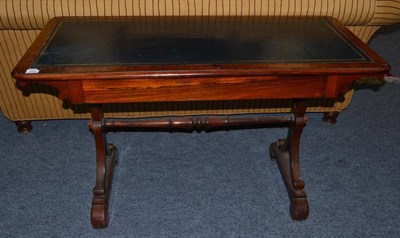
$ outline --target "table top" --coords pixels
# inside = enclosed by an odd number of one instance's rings
[[[183,21],[175,18],[161,19],[156,18],[145,20],[141,19],[129,20],[62,20],[53,33],[51,39],[31,67],[62,66],[117,65],[212,64],[224,64],[270,62],[360,62],[371,61],[365,53],[343,37],[332,25],[327,19],[253,19],[249,18],[235,19],[224,18],[216,19],[190,18]]]
[[[279,18],[257,17],[163,17],[110,18],[73,17],[69,18],[54,18],[46,26],[13,70],[13,76],[17,81],[17,87],[23,88],[32,83],[45,85],[56,88],[61,99],[69,100],[73,103],[112,103],[223,100],[320,98],[336,98],[339,94],[349,91],[353,82],[362,77],[375,77],[381,80],[390,68],[384,60],[341,24],[332,18]]]
[[[302,71],[310,73],[351,70],[355,73],[362,71],[385,71],[388,67],[383,60],[343,26],[332,18],[278,18],[256,17],[168,17],[104,18],[90,18],[75,17],[71,18],[54,18],[46,27],[14,71],[14,78],[37,78],[49,73],[63,73],[65,77],[75,77],[71,74],[112,72],[116,75],[137,74],[145,71],[147,76],[153,72],[160,76],[160,70],[169,75],[172,71],[182,71],[199,74],[208,74],[212,71],[217,74],[231,74],[232,69],[245,75],[251,74],[298,73]],[[40,74],[33,77],[32,74]]]

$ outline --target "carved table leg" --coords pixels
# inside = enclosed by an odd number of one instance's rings
[[[93,198],[91,212],[91,223],[94,228],[104,228],[108,226],[108,208],[111,192],[111,188],[114,169],[115,165],[116,165],[117,149],[113,144],[107,144],[103,121],[104,121],[101,105],[90,105],[90,111],[92,119],[89,124],[89,128],[94,136],[96,148],[96,184],[93,190]]]
[[[305,184],[300,175],[300,169],[299,150],[301,133],[306,123],[307,119],[305,115],[305,111],[309,101],[295,101],[293,105],[292,112],[294,117],[289,129],[289,131],[286,139],[282,140],[277,140],[279,141],[270,145],[270,158],[276,160],[283,180],[289,196],[290,202],[290,213],[293,220],[303,220],[307,219],[309,212],[309,208],[305,191],[304,190]]]

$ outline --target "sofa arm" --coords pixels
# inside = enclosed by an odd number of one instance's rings
[[[399,21],[400,15],[400,0],[340,0],[332,1],[326,0],[322,1],[308,0],[299,1],[287,0],[274,1],[270,0],[247,1],[225,0],[173,0],[155,1],[139,0],[135,1],[129,0],[121,0],[117,1],[109,0],[60,0],[46,1],[24,0],[15,1],[13,0],[0,0],[0,29],[7,30],[38,30],[42,29],[49,19],[58,16],[147,16],[170,15],[174,16],[183,15],[240,15],[291,16],[332,16],[348,26],[358,26],[387,24],[391,24]]]
[[[388,25],[400,22],[400,0],[378,0],[376,5],[374,14],[372,19],[368,24],[368,25],[375,26]]]

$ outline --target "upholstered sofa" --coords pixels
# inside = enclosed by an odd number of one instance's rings
[[[169,15],[173,16],[192,15],[201,15],[208,16],[215,15],[230,16],[234,15],[249,16],[265,15],[270,16],[332,16],[343,23],[363,41],[367,42],[380,27],[398,22],[400,18],[400,0],[249,0],[51,0],[0,0],[0,108],[2,112],[10,121],[14,121],[19,127],[19,132],[27,132],[31,130],[30,121],[47,119],[88,118],[86,105],[67,105],[54,96],[57,92],[50,88],[44,88],[40,86],[32,90],[38,92],[26,97],[15,85],[15,81],[11,76],[11,72],[18,61],[37,36],[40,31],[50,19],[56,16],[152,16]],[[278,100],[256,100],[252,101],[233,101],[162,103],[142,103],[118,105],[109,105],[106,109],[106,117],[137,117],[174,116],[200,114],[214,114],[280,113],[290,111],[290,101]],[[326,120],[334,122],[338,113],[348,107],[354,91],[350,91],[340,100],[333,101],[323,100],[314,100],[308,111],[313,112],[324,112]]]

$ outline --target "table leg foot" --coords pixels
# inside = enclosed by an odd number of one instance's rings
[[[106,228],[108,225],[108,207],[104,205],[92,205],[91,212],[91,222],[93,227],[97,229]]]
[[[287,191],[289,196],[290,204],[289,210],[290,210],[291,219],[299,221],[307,219],[309,212],[309,208],[306,194],[304,190],[304,181],[301,179],[293,180],[293,170],[290,165],[290,157],[289,152],[282,149],[285,143],[285,140],[280,140],[277,142],[271,144],[270,149],[270,155],[272,159],[277,161],[278,167],[285,185]]]
[[[297,221],[306,220],[308,217],[309,213],[309,209],[308,202],[306,197],[303,197],[299,198],[292,198],[290,202],[290,214],[292,219]]]
[[[107,228],[109,219],[108,215],[108,211],[109,203],[111,195],[111,191],[114,168],[117,163],[117,148],[111,144],[107,144],[109,149],[110,153],[111,154],[105,157],[105,177],[100,179],[103,179],[105,186],[103,187],[98,187],[96,186],[93,190],[93,198],[91,212],[91,223],[94,228]]]

